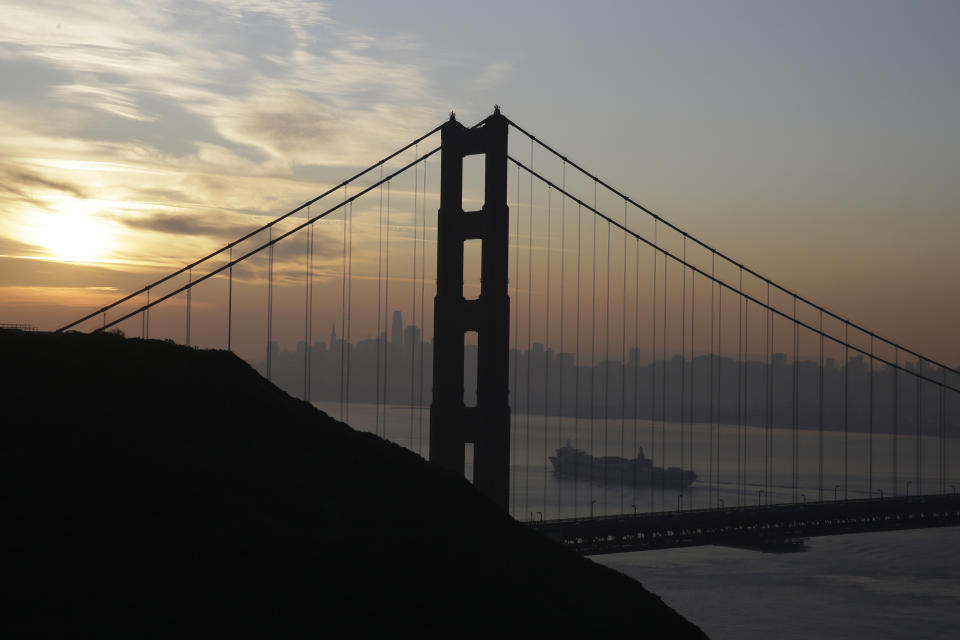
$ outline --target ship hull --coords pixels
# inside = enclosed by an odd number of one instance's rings
[[[662,468],[654,466],[650,460],[642,457],[642,452],[632,460],[619,457],[594,457],[582,451],[562,446],[550,460],[553,466],[554,476],[564,480],[586,481],[606,485],[622,485],[626,486],[683,489],[690,487],[697,477],[696,472],[675,467]]]

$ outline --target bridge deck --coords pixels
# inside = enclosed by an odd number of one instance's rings
[[[904,497],[713,509],[544,521],[532,523],[532,528],[585,555],[713,544],[775,550],[795,543],[803,538],[851,533],[946,526],[960,526],[960,494],[944,494]]]

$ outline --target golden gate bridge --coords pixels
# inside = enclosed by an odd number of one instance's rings
[[[823,307],[684,231],[510,120],[499,109],[469,129],[451,118],[321,194],[183,267],[59,329],[110,330],[236,351],[282,387],[353,425],[398,442],[463,476],[515,517],[585,553],[715,543],[776,547],[810,535],[960,524],[959,465],[952,453],[960,398],[960,372]],[[582,454],[587,466],[558,469],[556,455],[564,447]],[[696,478],[690,483],[671,483],[661,469]],[[330,344],[314,338],[331,327]],[[296,340],[296,353],[279,348]],[[636,466],[640,449],[649,465]]]

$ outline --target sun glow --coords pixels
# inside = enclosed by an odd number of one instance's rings
[[[86,262],[99,262],[105,258],[111,246],[111,234],[109,225],[94,213],[99,208],[95,202],[69,199],[72,202],[63,202],[56,208],[61,212],[45,214],[34,228],[35,243],[45,248],[56,260]]]

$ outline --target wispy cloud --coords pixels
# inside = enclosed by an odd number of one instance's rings
[[[431,103],[430,81],[406,53],[416,49],[412,38],[377,39],[330,19],[325,3],[308,0],[92,1],[70,4],[41,0],[5,8],[5,27],[0,37],[0,62],[49,70],[22,80],[32,86],[23,99],[8,98],[0,103],[0,180],[0,206],[8,213],[0,223],[0,235],[42,252],[35,231],[46,223],[41,216],[72,212],[99,219],[113,237],[113,256],[121,260],[156,249],[156,235],[189,234],[192,238],[165,249],[174,252],[193,251],[197,243],[244,228],[249,217],[280,213],[278,206],[307,199],[319,186],[297,179],[304,167],[334,167],[365,164],[431,124],[437,115],[421,105]]]

